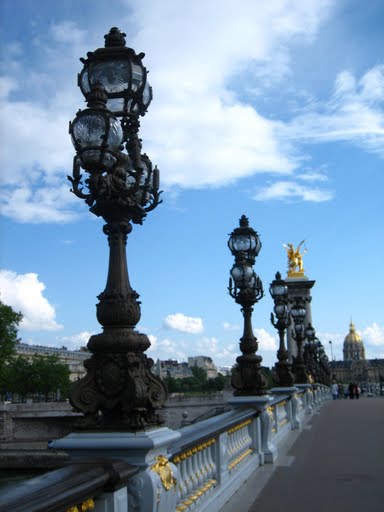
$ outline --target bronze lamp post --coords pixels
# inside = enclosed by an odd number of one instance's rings
[[[144,115],[152,97],[152,90],[147,81],[147,69],[142,65],[143,53],[137,54],[125,45],[125,35],[114,27],[105,37],[105,47],[88,53],[87,59],[81,59],[84,67],[78,78],[78,83],[86,99],[88,108],[78,112],[69,130],[76,153],[74,160],[72,176],[68,177],[72,184],[72,192],[80,198],[84,199],[91,212],[105,221],[103,230],[108,238],[110,254],[106,287],[98,297],[97,318],[103,329],[102,333],[91,336],[87,345],[92,355],[84,364],[88,373],[74,384],[71,393],[70,401],[74,408],[85,414],[80,424],[84,428],[96,428],[133,431],[163,423],[160,411],[167,397],[167,391],[162,381],[150,372],[154,362],[144,354],[151,344],[147,336],[134,330],[141,317],[139,294],[131,288],[128,273],[126,255],[126,242],[133,224],[141,224],[149,211],[157,207],[160,202],[159,171],[152,164],[147,155],[141,153],[141,141],[138,136],[140,116]],[[81,168],[87,175],[83,181]]]
[[[241,356],[237,357],[237,363],[231,380],[235,396],[255,396],[264,394],[267,387],[267,380],[260,366],[262,360],[261,356],[257,355],[258,344],[252,328],[252,318],[253,307],[264,295],[262,282],[253,269],[256,258],[261,248],[261,243],[257,232],[250,227],[247,217],[243,215],[240,220],[239,227],[233,230],[228,241],[228,247],[235,258],[235,262],[231,270],[231,276],[228,289],[231,296],[241,306],[244,320],[244,331],[240,343]]]

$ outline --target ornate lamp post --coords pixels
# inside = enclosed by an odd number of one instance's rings
[[[279,385],[282,387],[292,387],[294,380],[288,360],[288,351],[286,350],[284,336],[285,338],[285,330],[290,326],[291,320],[289,315],[288,302],[288,288],[283,280],[282,280],[280,272],[277,272],[274,280],[270,285],[269,291],[274,301],[274,312],[277,319],[276,321],[273,313],[271,313],[271,324],[278,330],[279,336],[279,349],[277,353],[278,361],[275,366],[279,381]]]
[[[315,353],[316,348],[315,345],[316,336],[316,332],[311,323],[308,323],[307,328],[306,326],[305,334],[307,341],[304,347],[304,359],[306,367],[308,372],[313,378],[315,382],[318,382],[318,374],[316,366]]]
[[[87,373],[85,377],[74,383],[70,400],[75,409],[86,414],[82,422],[84,427],[99,427],[116,430],[136,430],[163,422],[157,410],[162,407],[167,397],[167,391],[162,381],[151,373],[152,360],[144,354],[151,344],[147,336],[136,331],[135,327],[141,316],[139,296],[131,287],[128,275],[126,256],[126,241],[133,224],[142,224],[145,216],[159,204],[159,171],[153,167],[147,155],[141,153],[141,142],[138,136],[140,115],[144,115],[152,97],[152,91],[147,81],[147,69],[142,65],[143,53],[137,54],[125,45],[124,35],[115,27],[105,37],[105,47],[88,54],[86,59],[81,59],[84,67],[79,76],[79,85],[87,101],[88,108],[79,112],[68,128],[76,151],[72,176],[68,177],[72,184],[72,192],[87,203],[92,213],[103,218],[105,223],[103,230],[107,236],[110,250],[108,274],[105,290],[98,296],[97,318],[103,329],[102,333],[92,336],[87,345],[92,355],[85,363]],[[81,168],[86,172],[86,180],[82,181]]]
[[[256,354],[258,347],[257,338],[254,336],[251,319],[254,305],[264,296],[262,282],[253,269],[256,258],[261,248],[261,243],[257,232],[250,227],[247,217],[243,215],[240,220],[239,227],[233,230],[228,241],[228,246],[236,260],[231,270],[228,289],[231,296],[241,306],[244,319],[244,331],[240,343],[241,356],[237,357],[237,365],[232,378],[232,385],[235,389],[234,396],[255,396],[264,394],[267,387],[267,380],[260,367],[262,358]]]
[[[295,376],[295,382],[301,384],[308,383],[308,378],[302,352],[302,345],[305,338],[305,331],[304,322],[306,314],[305,306],[303,301],[300,297],[296,297],[294,305],[291,308],[290,312],[294,322],[294,327],[292,331],[292,336],[297,344],[297,354],[293,364],[293,372]]]

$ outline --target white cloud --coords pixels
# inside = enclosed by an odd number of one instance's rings
[[[297,179],[299,179],[306,182],[325,182],[329,179],[328,178],[323,172],[309,169],[300,174],[297,175]]]
[[[238,324],[233,324],[229,322],[225,321],[224,323],[223,321],[223,328],[226,330],[235,331],[239,331],[241,328],[242,327]]]
[[[39,330],[52,331],[61,329],[63,326],[57,323],[55,309],[43,295],[46,286],[38,279],[38,275],[34,273],[18,274],[12,271],[6,270],[0,270],[0,282],[1,300],[23,314],[23,318],[20,327],[26,330],[34,331]]]
[[[384,113],[382,108],[384,100],[384,65],[378,65],[370,69],[359,80],[349,71],[341,71],[335,81],[334,92],[329,102],[325,104],[318,103],[310,105],[304,113],[296,117],[284,126],[280,125],[289,140],[299,140],[303,142],[320,143],[330,141],[347,141],[384,156]]]
[[[88,342],[90,337],[96,333],[92,332],[84,331],[77,334],[72,335],[68,336],[64,336],[56,337],[57,342],[65,346],[71,350],[78,350],[82,347],[86,346]]]
[[[186,333],[197,334],[203,332],[204,328],[202,319],[198,317],[189,317],[181,313],[175,313],[167,316],[164,320],[164,327]]]
[[[121,25],[132,29],[127,40],[128,45],[147,52],[145,63],[149,68],[155,98],[141,130],[145,150],[162,171],[162,181],[167,186],[177,185],[183,187],[219,186],[258,172],[291,173],[297,165],[288,138],[280,135],[284,128],[280,122],[268,119],[244,101],[242,94],[257,83],[259,89],[280,81],[290,73],[290,43],[308,44],[316,35],[320,25],[328,16],[332,4],[331,0],[271,0],[265,3],[244,0],[241,9],[233,9],[233,3],[228,0],[186,2],[143,0],[139,2],[126,1],[127,15],[122,12]],[[33,49],[38,51],[41,58],[30,67],[25,58],[25,50],[11,41],[3,54],[10,55],[5,67],[7,75],[2,78],[3,92],[2,113],[8,124],[3,134],[3,179],[11,188],[5,196],[4,214],[23,222],[48,219],[52,222],[70,221],[70,200],[53,203],[47,214],[38,210],[35,183],[38,177],[47,186],[51,178],[59,176],[65,181],[65,175],[71,171],[73,151],[67,131],[68,122],[83,105],[83,98],[73,83],[80,68],[78,58],[103,45],[102,31],[80,29],[74,21],[63,21],[34,34]],[[18,211],[12,207],[11,198],[22,193],[24,201]],[[20,181],[24,185],[17,191]]]
[[[145,122],[145,143],[154,159],[164,171],[163,179],[165,183],[191,187],[225,184],[239,178],[259,172],[290,173],[297,164],[288,145],[279,139],[280,123],[261,116],[257,111],[241,99],[242,92],[247,90],[256,82],[259,88],[281,80],[289,71],[289,44],[295,39],[305,44],[314,38],[320,24],[328,15],[331,1],[272,1],[261,4],[252,0],[243,2],[241,9],[234,9],[229,0],[219,0],[203,3],[199,1],[181,5],[176,2],[141,2],[136,12],[142,27],[135,40],[136,48],[146,48],[155,90],[155,99]]]
[[[34,191],[30,187],[26,186],[11,188],[4,188],[0,193],[0,208],[3,215],[10,217],[19,222],[38,223],[59,223],[71,221],[78,217],[77,213],[70,209],[70,205],[79,200],[69,191],[70,186],[62,185],[58,187],[47,187],[45,186]]]
[[[215,364],[217,360],[233,362],[231,363],[234,364],[237,356],[240,355],[238,351],[238,344],[233,343],[225,344],[217,339],[216,337],[203,337],[197,341],[195,352],[199,352],[206,356],[210,356],[213,360]]]
[[[305,186],[293,181],[279,181],[261,188],[254,196],[254,199],[258,201],[277,200],[298,200],[312,202],[322,202],[331,200],[333,196],[331,191],[314,187]]]
[[[188,356],[184,350],[184,344],[170,339],[166,338],[159,340],[156,336],[148,335],[151,345],[147,351],[148,356],[154,359],[159,359],[163,360],[171,358],[180,361],[186,360]]]
[[[383,347],[384,351],[384,328],[376,323],[374,323],[366,328],[365,328],[362,334],[365,343]]]
[[[258,352],[269,351],[277,351],[277,343],[274,337],[268,333],[265,329],[261,328],[262,329],[254,329],[254,332],[256,337],[259,344],[259,347]]]
[[[373,324],[365,328],[362,332],[362,338],[365,346],[366,356],[368,358],[384,358],[384,327],[377,323],[373,323]]]

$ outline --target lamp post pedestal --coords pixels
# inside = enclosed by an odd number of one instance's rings
[[[92,336],[87,345],[93,356],[84,363],[87,370],[86,376],[73,384],[70,401],[74,408],[86,414],[76,424],[77,428],[98,428],[120,430],[136,430],[144,427],[163,423],[163,417],[156,411],[162,407],[167,397],[167,391],[163,381],[150,372],[154,362],[143,353],[149,348],[150,342],[147,336],[136,331],[135,327],[141,316],[139,296],[131,287],[128,275],[126,255],[126,243],[128,234],[132,229],[131,224],[125,219],[121,221],[108,222],[104,227],[104,232],[108,237],[110,251],[107,283],[104,291],[98,296],[97,313],[98,320],[103,327],[103,332]]]
[[[251,319],[253,308],[249,305],[244,305],[242,310],[244,318],[244,332],[239,345],[242,355],[237,357],[237,366],[235,367],[231,382],[234,389],[234,396],[261,396],[265,394],[268,385],[266,377],[261,368],[262,357],[256,354],[258,347],[257,340],[253,333]]]

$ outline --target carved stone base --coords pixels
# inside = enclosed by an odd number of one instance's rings
[[[84,364],[87,370],[86,376],[73,383],[70,401],[75,410],[82,412],[85,416],[79,420],[76,426],[79,429],[94,429],[132,431],[151,426],[160,425],[165,422],[159,411],[163,406],[167,398],[167,390],[161,379],[151,373],[150,369],[153,365],[153,361],[144,354],[139,352],[118,353],[114,352],[105,352],[92,355]]]
[[[279,386],[284,387],[289,387],[293,386],[294,382],[294,378],[290,368],[290,365],[285,361],[280,361],[275,364],[275,367],[278,378],[279,384]]]
[[[261,357],[256,355],[246,355],[237,357],[237,364],[233,372],[231,383],[234,389],[234,396],[259,396],[264,395],[268,386],[267,379],[260,366]]]

